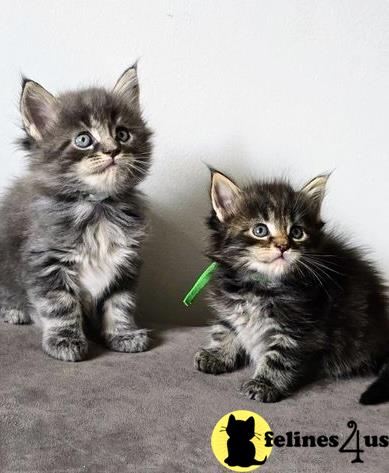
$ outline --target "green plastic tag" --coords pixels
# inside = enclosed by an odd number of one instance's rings
[[[183,300],[184,305],[188,307],[209,282],[211,279],[213,274],[217,268],[217,263],[213,262],[206,268],[196,281],[192,287]]]

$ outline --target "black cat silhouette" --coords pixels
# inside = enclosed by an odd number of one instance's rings
[[[227,441],[228,456],[224,461],[227,465],[232,466],[248,467],[255,465],[262,465],[267,461],[267,456],[261,461],[255,459],[256,452],[255,445],[250,441],[255,435],[255,423],[253,415],[246,420],[236,420],[234,415],[230,414],[226,431],[229,437]]]

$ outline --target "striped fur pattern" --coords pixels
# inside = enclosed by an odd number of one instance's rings
[[[214,209],[208,223],[212,233],[209,257],[218,263],[218,268],[210,285],[208,297],[217,318],[211,331],[209,344],[195,354],[195,366],[201,371],[214,374],[229,372],[245,364],[253,365],[253,377],[243,383],[240,390],[243,395],[261,402],[276,402],[290,395],[300,386],[317,376],[331,376],[340,377],[381,369],[384,374],[379,379],[380,393],[375,388],[360,399],[364,403],[375,403],[389,398],[389,387],[386,376],[389,351],[389,321],[386,288],[380,275],[359,249],[352,247],[336,236],[326,232],[320,217],[320,208],[327,176],[320,176],[297,192],[284,181],[256,183],[241,189],[224,175],[215,171],[212,176],[211,195]],[[263,228],[258,232],[258,225],[267,222],[269,233],[264,236]],[[291,229],[294,224],[302,228],[298,231]]]
[[[146,232],[143,195],[135,188],[147,173],[151,154],[150,133],[140,113],[136,68],[132,67],[123,74],[113,90],[89,89],[67,93],[54,97],[36,82],[25,80],[22,93],[21,110],[26,137],[22,143],[29,156],[27,173],[15,181],[2,199],[0,211],[0,315],[5,322],[20,324],[34,321],[41,325],[43,334],[42,349],[52,357],[67,361],[79,361],[87,356],[88,344],[85,334],[86,325],[91,326],[95,333],[98,329],[102,340],[109,349],[124,352],[144,351],[148,346],[147,331],[137,327],[134,318],[136,306],[136,285],[140,263],[140,248]]]

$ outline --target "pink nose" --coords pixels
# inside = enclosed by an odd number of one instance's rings
[[[277,244],[276,247],[280,250],[281,254],[282,254],[287,251],[290,247],[289,244]]]

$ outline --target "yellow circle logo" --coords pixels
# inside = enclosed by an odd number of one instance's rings
[[[266,432],[271,430],[267,422],[260,416],[254,412],[243,410],[237,410],[223,416],[217,423],[213,430],[211,438],[211,444],[212,450],[216,458],[224,467],[234,471],[242,472],[251,471],[260,468],[260,466],[266,463],[272,451],[272,447],[266,447],[264,437]]]

